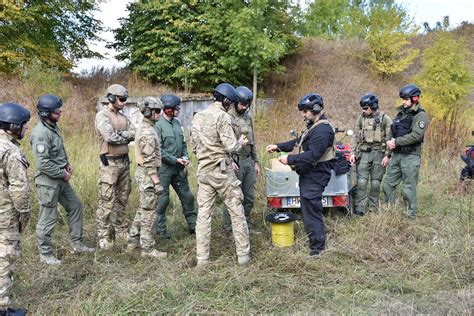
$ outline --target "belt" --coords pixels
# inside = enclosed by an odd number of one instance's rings
[[[105,157],[109,160],[128,160],[129,158],[127,154],[123,154],[125,155],[115,156],[107,156]]]

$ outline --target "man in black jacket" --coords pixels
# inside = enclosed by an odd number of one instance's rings
[[[265,150],[270,153],[278,151],[288,152],[292,151],[295,146],[298,148],[298,154],[279,157],[279,161],[284,164],[294,166],[295,169],[299,176],[299,181],[301,205],[301,209],[305,230],[309,238],[311,256],[318,256],[325,248],[325,236],[323,215],[322,194],[330,179],[331,175],[332,161],[335,155],[334,150],[335,132],[333,127],[324,115],[323,106],[324,108],[322,96],[314,93],[310,93],[302,98],[298,105],[298,110],[302,112],[308,129],[299,138],[283,143],[268,145]]]

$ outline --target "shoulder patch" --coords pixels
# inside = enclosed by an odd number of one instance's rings
[[[26,157],[23,153],[19,153],[21,154],[16,157],[27,169],[30,165]]]
[[[420,121],[419,123],[419,127],[422,129],[424,129],[426,125],[424,121]]]
[[[42,153],[44,153],[45,149],[45,145],[43,144],[37,144],[36,147],[36,151],[41,154]]]

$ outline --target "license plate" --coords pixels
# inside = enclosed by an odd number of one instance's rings
[[[288,207],[300,207],[300,198],[298,197],[288,197],[287,199],[287,203]]]
[[[290,207],[300,207],[300,198],[298,197],[288,197],[287,200],[287,206]],[[322,203],[323,207],[327,207],[328,205],[328,198],[326,197],[322,197]]]

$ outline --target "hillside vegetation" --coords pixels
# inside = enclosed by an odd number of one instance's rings
[[[258,198],[253,215],[261,234],[251,237],[253,263],[244,267],[237,266],[233,241],[223,230],[220,205],[215,211],[211,249],[212,263],[204,269],[195,268],[195,239],[188,234],[179,203],[174,195],[168,213],[169,227],[173,236],[172,240],[157,240],[157,247],[170,253],[165,260],[142,259],[138,253],[126,253],[124,244],[117,243],[112,250],[79,256],[69,252],[65,214],[59,219],[54,236],[55,253],[66,263],[58,267],[48,267],[40,263],[35,241],[34,230],[38,215],[36,192],[32,188],[33,218],[22,240],[22,250],[15,277],[13,300],[33,314],[85,314],[212,313],[253,314],[262,313],[363,314],[386,313],[409,314],[471,314],[474,307],[474,255],[473,251],[474,211],[472,185],[460,186],[458,179],[462,164],[459,158],[460,145],[453,151],[440,151],[431,145],[433,140],[427,137],[419,185],[419,213],[415,220],[403,217],[402,205],[392,208],[383,207],[380,211],[360,218],[352,218],[337,210],[330,210],[326,216],[328,251],[319,259],[309,258],[302,222],[296,222],[296,245],[285,250],[271,246],[271,229],[263,218],[270,212],[266,207],[264,176],[258,182]],[[383,82],[369,71],[361,56],[367,52],[364,43],[354,40],[329,41],[311,38],[304,40],[301,51],[285,61],[287,71],[282,75],[275,75],[263,84],[266,96],[277,96],[277,105],[257,113],[256,121],[260,160],[265,167],[272,156],[263,152],[264,145],[287,139],[289,129],[303,129],[302,117],[295,109],[300,96],[315,90],[324,97],[326,110],[337,127],[352,128],[359,110],[358,100],[365,92],[374,92],[379,95],[382,109],[392,115],[397,104],[399,88],[420,70],[418,62],[403,73]],[[109,74],[99,70],[89,79],[59,78],[55,74],[33,69],[27,78],[0,78],[0,100],[16,101],[27,105],[33,113],[37,97],[48,90],[65,97],[64,112],[60,123],[66,142],[66,148],[75,170],[71,183],[85,206],[84,238],[87,244],[95,244],[95,212],[97,205],[99,159],[93,124],[96,100],[110,83],[124,83],[132,95],[159,94],[168,89],[155,86],[125,72]],[[128,207],[128,217],[132,218],[138,204],[138,192],[134,183]],[[457,32],[473,51],[473,28]],[[190,173],[191,188],[196,193],[196,160],[192,162]],[[417,37],[413,44],[422,49],[429,44],[429,36]],[[21,144],[32,163],[31,150],[26,137]],[[467,136],[455,143],[460,144],[470,141]]]

